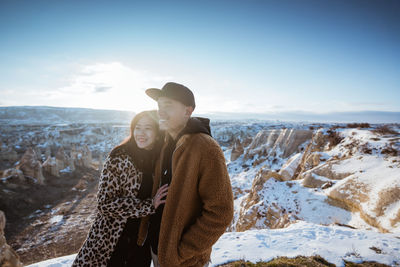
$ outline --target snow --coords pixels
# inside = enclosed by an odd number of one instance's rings
[[[335,183],[335,181],[333,181],[330,179],[326,177],[318,175],[314,173],[311,173],[311,174],[313,177],[314,178],[323,182],[330,182]]]
[[[69,173],[73,171],[71,169],[70,166],[67,166],[67,167],[61,170],[60,169],[60,173]],[[78,157],[79,159],[82,157]],[[78,156],[81,155],[80,153]]]
[[[250,189],[252,185],[253,180],[256,175],[261,168],[261,166],[257,167],[251,168],[250,167],[248,171],[243,171],[237,174],[233,174],[231,177],[231,183],[233,188],[239,188],[243,190]]]
[[[11,175],[6,177],[0,178],[0,181],[4,183],[8,181],[7,180],[11,179],[12,178],[14,177]]]
[[[261,261],[268,261],[278,256],[295,257],[299,255],[310,256],[315,255],[319,255],[328,261],[338,266],[344,266],[344,260],[354,262],[371,261],[375,261],[389,265],[395,265],[400,264],[400,237],[393,234],[386,234],[363,230],[357,230],[339,226],[326,226],[300,221],[283,229],[270,229],[250,230],[243,232],[228,232],[223,235],[213,247],[211,258],[211,266],[215,266],[236,260],[246,260],[254,262]],[[70,267],[76,254],[33,264],[27,267]],[[381,250],[381,253],[377,253],[374,248]]]
[[[61,222],[63,218],[63,215],[58,215],[51,217],[49,221],[52,225],[53,224]]]
[[[338,173],[351,173],[353,174],[335,183],[336,184],[324,192],[328,195],[330,191],[342,188],[351,180],[364,187],[364,193],[368,195],[368,200],[360,204],[364,212],[372,217],[376,217],[380,225],[391,232],[400,233],[400,229],[399,224],[392,225],[391,221],[395,218],[400,209],[400,202],[398,201],[386,208],[381,216],[376,216],[376,210],[382,200],[384,192],[390,189],[400,188],[400,175],[399,166],[389,157],[380,153],[383,148],[389,141],[384,139],[390,139],[390,137],[377,136],[368,130],[345,129],[340,134],[345,138],[339,145],[327,153],[331,156],[342,154],[349,149],[345,146],[358,141],[357,149],[368,142],[368,147],[372,150],[372,154],[365,154],[355,150],[353,156],[347,159],[341,160],[338,164],[334,164],[332,170]],[[360,201],[353,196],[354,201]]]
[[[262,215],[266,214],[269,208],[273,209],[277,205],[281,210],[285,210],[286,213],[294,215],[303,220],[318,224],[331,224],[336,222],[346,224],[351,220],[356,221],[356,218],[353,218],[352,213],[343,209],[330,205],[326,202],[327,196],[319,189],[307,188],[302,186],[303,180],[288,181],[280,182],[273,178],[271,178],[265,182],[263,189],[258,192],[260,198],[258,202],[251,206],[251,208],[248,212],[253,212],[253,209],[257,209],[258,214],[262,217]],[[245,195],[241,200],[236,200],[235,205],[236,210],[235,214],[245,213],[246,211],[240,204],[247,195]],[[257,221],[257,225],[265,228],[261,221]],[[234,224],[237,219],[235,218]]]
[[[300,255],[308,256],[319,255],[338,266],[344,266],[343,260],[356,262],[369,261],[376,261],[390,265],[400,264],[400,238],[392,234],[385,234],[364,230],[356,230],[338,226],[326,226],[300,221],[297,223],[293,224],[286,228],[273,230],[269,229],[251,230],[243,232],[235,232],[225,233],[213,247],[212,256],[212,262],[213,266],[235,260],[246,260],[254,262],[261,261],[268,261],[278,256],[294,257]],[[382,250],[382,254],[377,254],[372,248],[373,246]]]
[[[69,267],[73,264],[72,263],[76,256],[76,254],[72,254],[74,255],[70,255],[52,259],[29,265],[27,267]]]

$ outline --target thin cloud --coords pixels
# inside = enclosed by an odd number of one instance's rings
[[[368,105],[373,106],[385,106],[389,104],[386,102],[349,102],[349,105],[366,106]]]
[[[100,93],[108,91],[112,89],[112,87],[110,86],[97,86],[94,88],[94,92],[96,93]]]
[[[164,83],[173,79],[173,77],[160,75],[146,71],[132,68],[120,62],[111,62],[107,63],[99,63],[81,66],[68,80],[68,84],[65,86],[52,91],[52,101],[63,101],[63,103],[70,102],[76,105],[94,108],[118,109],[139,111],[145,109],[154,108],[155,103],[143,92],[146,88],[162,86]],[[83,95],[92,98],[91,102],[84,101]]]

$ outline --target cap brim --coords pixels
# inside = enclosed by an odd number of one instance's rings
[[[148,96],[157,101],[160,96],[162,95],[162,91],[160,89],[154,88],[149,88],[151,89],[147,89],[145,92]]]

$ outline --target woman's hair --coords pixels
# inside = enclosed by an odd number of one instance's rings
[[[134,131],[137,124],[143,117],[147,117],[151,119],[154,123],[156,132],[157,139],[155,142],[155,148],[157,149],[159,148],[163,138],[162,139],[161,133],[159,127],[159,119],[158,114],[156,110],[151,110],[147,111],[143,111],[135,115],[130,124],[130,129],[129,136],[117,146],[112,150],[110,154],[112,155],[121,149],[124,149],[134,160],[135,156],[135,149],[137,152],[138,148],[136,142],[134,138]]]

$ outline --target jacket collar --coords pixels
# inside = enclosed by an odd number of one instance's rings
[[[176,147],[181,146],[183,144],[190,138],[191,134],[187,133],[182,135],[181,135],[176,142]],[[169,134],[165,134],[164,145],[165,148],[168,144],[168,143],[173,141],[171,136]]]

